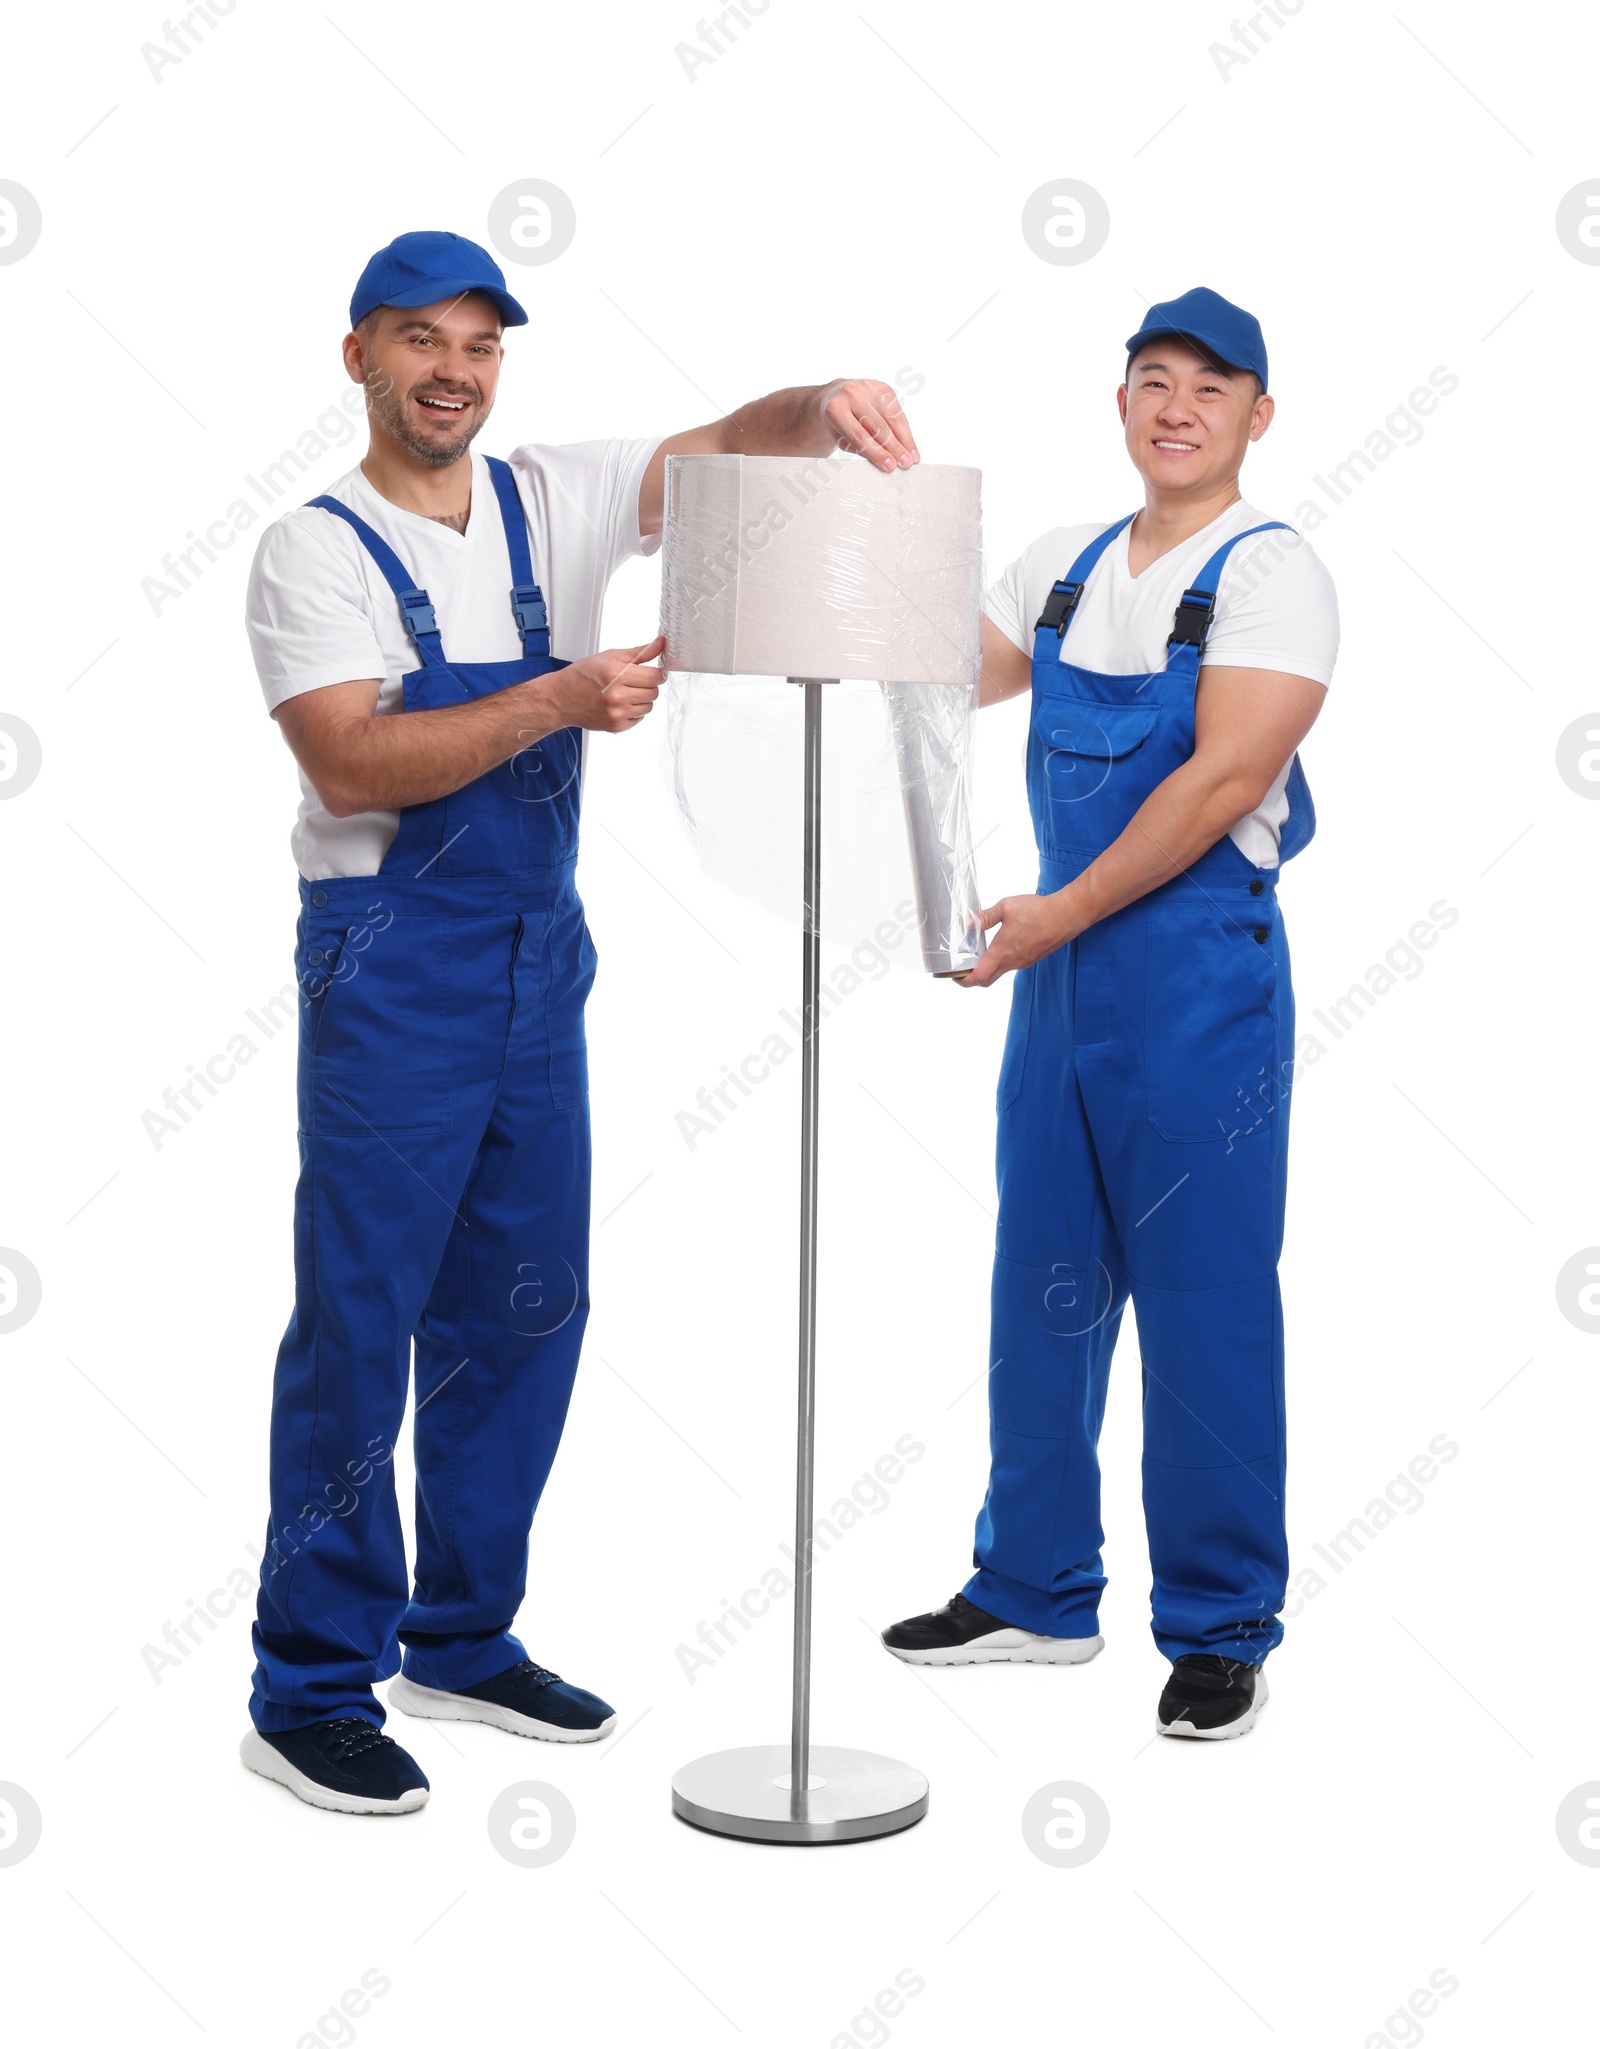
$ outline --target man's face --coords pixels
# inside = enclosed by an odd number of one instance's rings
[[[1203,497],[1236,475],[1249,443],[1264,433],[1273,415],[1273,399],[1259,392],[1253,374],[1224,367],[1174,336],[1157,337],[1137,354],[1117,397],[1130,456],[1149,486],[1164,493],[1181,492]]]
[[[503,353],[499,315],[490,301],[476,293],[417,309],[381,307],[363,329],[346,337],[344,351],[347,368],[365,386],[371,419],[402,447],[430,467],[447,467],[463,455],[491,412]]]

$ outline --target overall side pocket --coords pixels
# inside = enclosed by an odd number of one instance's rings
[[[443,924],[440,919],[389,915],[381,908],[355,921],[315,918],[308,926],[302,992],[313,1011],[308,1024],[311,1111],[314,1131],[439,1131],[450,1126],[450,1042]]]
[[[1148,1120],[1166,1141],[1230,1143],[1264,1131],[1276,1058],[1279,976],[1272,943],[1277,926],[1276,912],[1194,898],[1152,908],[1147,918],[1145,1061]]]

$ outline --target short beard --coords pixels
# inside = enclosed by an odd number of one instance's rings
[[[371,374],[366,383],[367,409],[387,434],[417,460],[430,467],[441,469],[450,467],[466,453],[488,416],[489,408],[484,409],[453,444],[441,445],[415,435],[405,419],[404,402],[390,381]]]

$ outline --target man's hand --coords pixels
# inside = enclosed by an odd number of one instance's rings
[[[921,460],[910,426],[891,383],[880,379],[840,379],[821,386],[787,388],[751,401],[718,421],[668,437],[657,446],[641,480],[639,507],[640,536],[650,537],[662,531],[666,460],[673,455],[730,454],[761,456],[828,456],[836,447],[859,455],[887,473],[910,467]]]
[[[564,669],[522,687],[556,706],[560,714],[559,723],[597,732],[620,733],[637,725],[654,707],[663,679],[660,669],[649,665],[664,652],[665,640],[661,636],[636,648],[605,650],[573,662]]]
[[[981,913],[981,925],[986,932],[998,924],[1001,930],[975,968],[950,978],[962,986],[989,986],[1005,973],[1029,966],[1076,936],[1063,896],[1020,895],[1007,897]]]
[[[837,446],[844,451],[858,453],[885,471],[911,467],[921,459],[906,415],[892,386],[879,379],[840,380],[821,389],[818,408]]]

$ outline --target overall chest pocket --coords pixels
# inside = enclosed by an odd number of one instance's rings
[[[576,850],[581,760],[580,736],[574,728],[551,732],[441,802],[440,849],[427,873],[447,877],[511,874],[563,863]]]
[[[401,827],[407,834],[401,872],[438,879],[514,874],[564,864],[575,854],[583,756],[581,731],[562,727],[541,736],[461,789],[406,813]],[[404,705],[409,711],[474,702],[558,672],[568,664],[532,657],[522,662],[441,666],[416,671],[404,678]]]
[[[1160,713],[1159,705],[1110,705],[1043,693],[1034,700],[1028,757],[1029,800],[1042,846],[1100,850],[1123,829],[1160,777],[1147,746]]]
[[[561,861],[575,851],[582,762],[582,735],[577,728],[563,728],[543,737],[503,766],[521,819],[525,857],[535,866]]]

